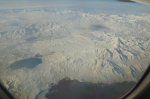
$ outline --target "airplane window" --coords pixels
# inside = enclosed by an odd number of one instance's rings
[[[101,99],[115,99],[120,97],[130,90],[138,81],[148,66],[150,57],[150,5],[147,4],[146,0],[142,2],[136,2],[136,0],[63,0],[0,0],[0,81],[16,99]]]

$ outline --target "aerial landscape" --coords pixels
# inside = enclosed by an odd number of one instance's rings
[[[71,0],[51,3],[47,0],[44,0],[48,3],[39,2],[33,6],[34,0],[31,0],[30,5],[23,5],[16,7],[15,3],[10,6],[5,8],[5,5],[0,7],[0,82],[18,99],[55,99],[47,93],[51,91],[55,85],[61,83],[65,78],[67,82],[74,82],[78,87],[87,85],[98,86],[96,84],[106,85],[107,90],[108,89],[113,86],[117,86],[118,82],[122,87],[124,82],[126,82],[133,86],[140,78],[149,64],[150,54],[150,6],[141,4],[134,2],[124,2],[109,0],[103,1],[105,0],[96,1],[98,0],[93,0],[94,2],[82,0],[76,2]],[[86,97],[80,99],[87,99]],[[116,89],[118,93],[119,89]],[[69,99],[68,97],[63,99]]]

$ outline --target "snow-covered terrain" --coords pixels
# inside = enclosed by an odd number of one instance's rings
[[[127,81],[136,81],[140,78],[147,67],[149,63],[150,55],[150,14],[143,13],[139,14],[122,14],[94,13],[85,12],[81,11],[61,9],[41,8],[34,8],[30,9],[16,9],[0,10],[0,80],[17,98],[22,99],[28,98],[32,99],[42,90],[49,88],[49,86],[52,83],[56,84],[60,80],[68,76],[71,79],[76,79],[82,82],[84,81],[88,82],[99,83],[109,83]],[[23,67],[24,68],[14,69],[9,66],[17,61],[30,58],[37,55],[41,56],[42,63],[33,68],[29,68]]]

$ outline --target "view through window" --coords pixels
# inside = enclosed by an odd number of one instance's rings
[[[150,6],[128,0],[0,0],[0,81],[12,94],[17,99],[115,99],[121,97],[135,85],[146,69],[149,63],[150,55]]]

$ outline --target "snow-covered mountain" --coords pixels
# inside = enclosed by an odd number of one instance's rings
[[[22,9],[0,10],[0,80],[16,97],[21,99],[28,98],[32,99],[42,90],[49,88],[48,86],[52,83],[56,84],[60,80],[68,76],[71,79],[76,79],[82,82],[84,81],[88,82],[99,83],[110,83],[126,81],[138,81],[141,76],[147,67],[149,63],[150,55],[150,14],[143,13],[141,14],[119,14],[97,13],[82,12],[82,11],[59,9],[51,10],[51,8],[34,8],[30,9]],[[35,56],[38,54],[43,62],[33,68],[28,68],[24,67],[17,69],[12,69],[10,66],[18,61],[30,58]],[[22,63],[19,64],[22,66]]]

